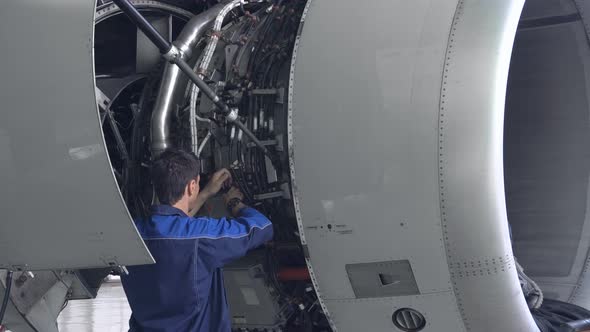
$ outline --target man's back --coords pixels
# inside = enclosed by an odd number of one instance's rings
[[[173,332],[230,331],[230,323],[221,268],[231,261],[245,255],[247,251],[257,247],[272,239],[272,225],[268,219],[252,208],[244,208],[237,219],[190,218],[181,210],[165,205],[153,207],[152,218],[137,221],[136,225],[157,263],[152,265],[129,267],[129,275],[122,278],[124,288],[133,312],[130,322],[131,332]]]

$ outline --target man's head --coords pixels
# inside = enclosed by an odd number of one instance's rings
[[[154,185],[157,196],[161,204],[174,205],[183,199],[191,206],[196,200],[199,193],[199,179],[200,165],[199,161],[195,155],[181,150],[173,149],[169,149],[162,153],[153,163],[151,170],[152,181]]]

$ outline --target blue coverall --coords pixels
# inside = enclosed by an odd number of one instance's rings
[[[222,268],[226,263],[243,256],[250,250],[260,246],[273,238],[273,228],[271,222],[262,214],[251,208],[244,208],[237,219],[216,219],[204,217],[195,218],[187,216],[184,212],[171,206],[162,205],[152,207],[152,217],[136,221],[136,225],[147,246],[156,260],[156,264],[131,267],[127,268],[130,274],[121,278],[132,312],[130,323],[130,332],[230,332],[231,324],[225,291]]]

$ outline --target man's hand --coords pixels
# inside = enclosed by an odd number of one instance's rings
[[[231,173],[226,169],[222,169],[213,174],[213,175],[208,183],[199,193],[196,199],[192,205],[189,209],[189,215],[193,216],[199,211],[206,201],[218,193],[226,182],[228,186],[231,181]]]
[[[245,198],[242,192],[236,187],[232,187],[224,196],[224,201],[226,205],[226,206],[234,199],[238,199],[241,201]],[[237,215],[242,209],[246,207],[245,203],[240,202],[240,203],[232,207],[231,211],[232,215],[237,216]]]
[[[240,189],[236,187],[232,187],[224,196],[224,201],[226,205],[230,202],[229,201],[235,198],[242,200],[244,199],[244,196]]]
[[[208,183],[198,196],[202,195],[205,200],[210,198],[217,194],[225,184],[231,182],[231,173],[226,169],[221,169],[212,175],[212,176]]]

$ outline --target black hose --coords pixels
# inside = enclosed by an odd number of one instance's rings
[[[0,326],[2,326],[6,310],[7,310],[8,302],[10,298],[10,294],[12,286],[12,280],[13,274],[12,270],[7,272],[5,290],[4,296],[0,310]]]
[[[565,332],[584,331],[583,329],[579,330],[578,328],[586,327],[583,320],[590,318],[590,311],[586,309],[570,303],[549,299],[545,299],[541,307],[542,308],[530,310],[538,327],[541,332]],[[574,326],[567,325],[572,322]]]
[[[582,319],[584,320],[580,320],[567,323],[562,325],[562,328],[563,332],[577,332],[586,331],[590,329],[590,319]]]
[[[302,331],[307,332],[313,332],[313,323],[312,319],[310,315],[306,310],[302,310],[301,314],[302,324]]]

